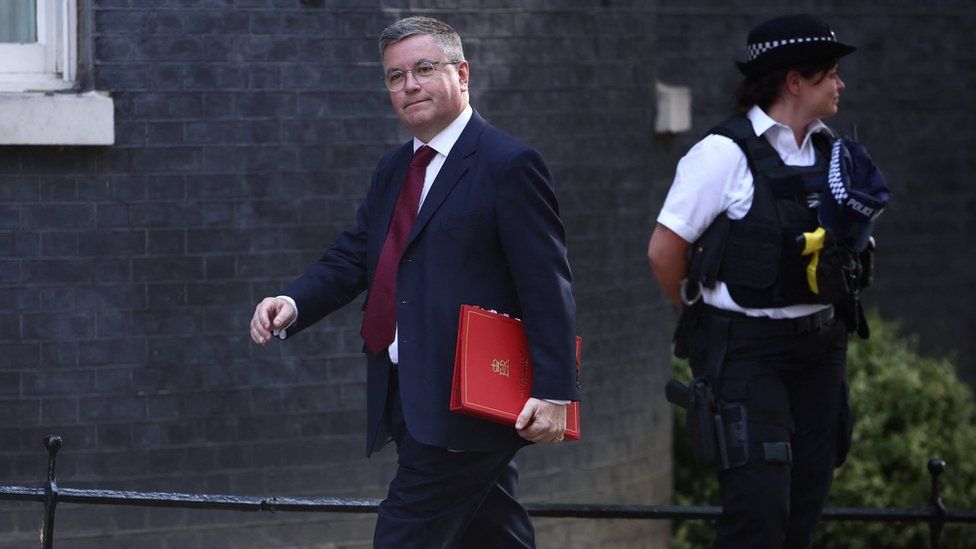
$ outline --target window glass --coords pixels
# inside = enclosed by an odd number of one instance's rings
[[[0,0],[0,43],[32,43],[37,42],[36,0]]]

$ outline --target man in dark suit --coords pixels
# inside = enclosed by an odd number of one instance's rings
[[[458,34],[445,23],[425,17],[411,17],[392,24],[379,38],[385,78],[394,111],[415,139],[383,155],[355,223],[281,295],[260,301],[251,322],[251,338],[259,344],[298,333],[368,290],[362,328],[367,358],[367,455],[393,438],[397,446],[399,468],[380,507],[374,539],[376,547],[533,547],[534,533],[526,512],[516,500],[517,471],[512,460],[518,448],[530,443],[555,443],[564,439],[566,404],[579,398],[575,360],[575,308],[563,229],[547,165],[538,153],[489,125],[468,104],[469,69]],[[533,371],[532,394],[513,428],[450,412],[449,402],[460,305],[471,304],[512,314],[524,321]]]

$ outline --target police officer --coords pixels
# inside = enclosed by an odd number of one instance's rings
[[[712,433],[724,511],[718,521],[715,547],[755,548],[808,547],[830,486],[835,465],[842,461],[849,435],[845,377],[847,326],[839,320],[838,296],[821,294],[806,272],[811,256],[803,255],[802,237],[819,227],[818,206],[826,184],[834,134],[820,119],[835,115],[845,85],[838,72],[838,60],[856,49],[839,42],[827,23],[811,15],[791,15],[769,20],[752,29],[747,38],[748,61],[737,64],[745,77],[735,95],[739,113],[715,128],[682,158],[649,244],[648,254],[654,275],[665,292],[683,311],[676,339],[676,353],[689,355],[694,376],[710,381],[721,432]]]

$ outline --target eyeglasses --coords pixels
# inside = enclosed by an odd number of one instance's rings
[[[403,90],[406,84],[407,77],[407,73],[412,73],[417,82],[422,84],[432,79],[437,73],[442,65],[455,65],[461,62],[460,60],[454,61],[433,61],[421,60],[416,63],[412,69],[403,70],[394,68],[389,70],[385,76],[385,82],[386,86],[390,91],[395,92]]]

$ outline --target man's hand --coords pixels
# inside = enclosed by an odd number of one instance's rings
[[[559,442],[563,440],[566,424],[566,406],[552,403],[537,398],[529,398],[516,421],[516,428],[519,435],[529,441],[542,444]]]
[[[271,339],[273,330],[278,330],[289,326],[296,317],[296,312],[290,303],[284,299],[275,297],[270,297],[262,300],[256,308],[250,324],[250,333],[252,340],[256,343],[264,345]]]

